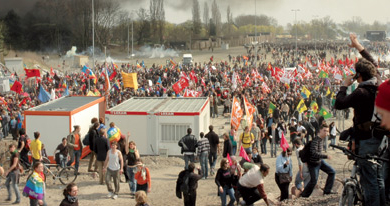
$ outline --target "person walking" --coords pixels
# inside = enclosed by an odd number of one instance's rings
[[[178,178],[176,182],[176,196],[181,199],[183,196],[184,204],[186,206],[194,206],[196,205],[196,201],[197,193],[196,191],[198,187],[198,182],[202,177],[203,176],[202,172],[200,168],[196,168],[198,169],[198,174],[194,173],[195,168],[195,164],[191,162],[188,166],[188,167],[189,168],[184,170],[179,173]],[[188,191],[183,191],[181,190],[182,186],[182,184],[186,184],[185,187],[188,188]]]
[[[30,206],[36,206],[40,205],[46,206],[45,197],[46,193],[45,182],[45,176],[43,172],[44,168],[43,163],[39,161],[33,165],[33,172],[29,177],[27,180],[26,185],[23,190],[23,195],[29,197],[30,202]]]
[[[281,192],[280,201],[282,201],[289,198],[289,186],[292,179],[293,174],[292,167],[292,163],[291,158],[292,152],[291,148],[287,148],[286,151],[284,151],[277,157],[276,162],[276,166],[275,181],[279,188]]]
[[[198,142],[194,135],[191,134],[193,129],[189,128],[187,130],[187,135],[186,135],[183,137],[181,139],[178,143],[178,144],[181,148],[182,153],[184,154],[185,168],[186,170],[188,167],[188,162],[194,162],[195,160],[195,155],[196,149],[198,146]]]
[[[276,156],[279,145],[278,144],[280,140],[279,132],[277,128],[275,123],[272,123],[271,127],[270,127],[268,132],[271,150],[271,158]]]
[[[99,177],[99,184],[102,185],[104,184],[104,175],[103,170],[105,161],[107,158],[108,151],[110,150],[110,146],[109,141],[107,137],[106,131],[107,130],[102,128],[99,132],[99,136],[97,137],[95,142],[96,146],[96,160],[97,170]]]
[[[95,172],[97,171],[96,160],[96,139],[98,138],[99,134],[97,129],[99,128],[99,124],[98,122],[94,122],[92,126],[90,128],[88,132],[89,144],[89,145],[91,152],[88,167],[88,172]],[[94,169],[91,168],[94,166]]]
[[[38,132],[34,132],[34,139],[35,140],[31,141],[30,147],[32,155],[32,161],[34,165],[36,163],[34,162],[42,161],[42,143],[39,139],[40,137],[40,133]]]
[[[309,197],[314,189],[314,188],[317,183],[319,174],[319,169],[328,174],[324,190],[324,194],[330,194],[334,193],[331,190],[334,184],[336,171],[326,162],[322,159],[331,159],[331,156],[322,154],[323,141],[328,134],[329,130],[328,125],[324,124],[319,126],[319,131],[318,136],[312,140],[310,147],[310,159],[308,163],[308,167],[310,175],[310,179],[309,184],[305,186],[304,190],[301,195],[303,197]]]
[[[307,164],[302,162],[301,158],[299,156],[299,152],[305,147],[300,139],[295,139],[293,143],[297,149],[296,148],[296,153],[298,165],[299,170],[298,171],[296,175],[295,181],[295,185],[296,189],[300,192],[296,195],[298,198],[303,191],[304,187],[305,186],[308,185],[308,184],[310,180],[310,175]],[[304,185],[303,187],[302,185],[302,183],[303,181]]]
[[[202,131],[200,134],[200,138],[201,138],[198,142],[198,154],[201,167],[201,170],[204,171],[203,174],[203,179],[207,179],[208,175],[208,157],[210,150],[210,146],[209,141],[208,139],[204,137],[204,133]]]
[[[24,163],[25,168],[30,168],[31,166],[28,156],[28,152],[30,151],[30,147],[29,143],[30,139],[29,138],[27,134],[26,136],[25,129],[23,128],[21,128],[19,132],[20,136],[18,142],[17,150],[19,153],[19,158],[21,161],[23,165]]]
[[[251,133],[253,134],[254,138],[254,143],[252,145],[252,150],[254,147],[259,148],[259,144],[261,137],[261,131],[260,129],[255,122],[252,124]]]
[[[220,167],[217,171],[215,179],[215,183],[217,184],[218,188],[218,195],[220,196],[221,200],[222,206],[226,206],[226,202],[227,196],[228,194],[230,198],[230,200],[228,204],[229,206],[233,206],[236,199],[235,198],[233,186],[233,175],[231,172],[228,159],[224,158],[223,158],[220,163]]]
[[[8,197],[5,201],[10,201],[12,200],[12,196],[11,185],[15,193],[16,199],[12,204],[19,204],[20,202],[20,194],[18,186],[20,173],[19,170],[19,163],[18,165],[19,159],[19,154],[16,149],[16,146],[10,143],[9,148],[9,152],[11,153],[10,164],[8,170],[3,174],[6,178],[6,182],[5,183],[8,193]]]
[[[232,144],[232,152],[233,156],[236,155],[237,150],[236,131],[232,125],[231,124],[231,129],[229,133],[229,137]]]
[[[250,152],[252,152],[252,146],[254,142],[254,136],[250,131],[248,126],[246,126],[243,133],[241,133],[239,140],[239,147],[237,148],[241,148],[241,145],[244,148],[247,153]]]
[[[76,173],[79,174],[79,161],[81,156],[81,152],[83,147],[80,136],[80,131],[81,129],[79,125],[75,125],[74,127],[74,131],[67,137],[68,146],[68,150],[70,155],[70,159],[67,164],[67,166],[70,166],[75,160],[75,165]]]
[[[224,144],[222,156],[225,158],[226,158],[229,153],[229,156],[233,156],[232,149],[232,144],[229,137],[227,133],[224,133],[223,136],[224,140]]]
[[[218,153],[220,153],[219,142],[219,136],[212,130],[214,129],[213,125],[210,125],[209,128],[209,132],[204,136],[209,140],[210,148],[209,158],[210,170],[210,174],[212,177],[215,173],[215,167]]]
[[[109,192],[110,193],[106,196],[113,199],[115,199],[114,200],[118,198],[118,194],[120,189],[120,175],[121,175],[123,171],[122,167],[123,163],[122,155],[120,151],[116,149],[118,146],[116,141],[112,141],[111,144],[110,149],[107,153],[106,159],[104,163],[103,172],[106,173],[105,179],[106,181],[107,188]],[[115,190],[113,190],[111,183],[112,178],[113,179],[114,185]]]
[[[133,198],[137,190],[136,189],[137,183],[135,179],[135,175],[137,168],[137,159],[141,158],[140,157],[139,151],[137,150],[136,145],[134,141],[130,141],[129,144],[129,151],[127,155],[127,171],[129,180],[128,185],[129,183],[130,193],[131,197]]]

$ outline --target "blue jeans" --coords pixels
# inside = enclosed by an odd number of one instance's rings
[[[216,164],[217,158],[217,153],[209,153],[209,160],[210,168],[213,169],[214,169]]]
[[[189,163],[188,164],[189,161],[194,163],[195,157],[194,159],[194,155],[184,155],[185,167],[185,169],[188,169],[188,165]]]
[[[310,180],[310,175],[309,171],[305,171],[304,168],[302,172],[303,180],[300,176],[300,174],[299,169],[296,175],[295,181],[295,185],[297,189],[301,189],[302,187],[302,182],[304,182],[304,186],[307,186]],[[302,166],[305,167],[307,166]]]
[[[129,180],[128,184],[129,184],[130,191],[131,193],[135,193],[136,191],[137,182],[135,178],[135,174],[137,169],[137,167],[127,167],[127,173]]]
[[[237,150],[237,145],[233,145],[235,146],[232,146],[232,153],[235,157]]]
[[[229,195],[230,199],[229,204],[227,205],[232,206],[233,206],[235,202],[234,190],[233,188],[229,188],[226,186],[223,187],[223,191],[222,195],[220,192],[221,203],[222,201],[222,206],[226,206],[227,193]]]
[[[335,145],[336,143],[336,137],[335,137],[330,140],[331,142],[331,144]],[[333,149],[334,151],[334,148]]]
[[[60,163],[59,161],[60,165],[60,167],[63,168],[67,165],[66,164],[67,156],[62,155],[64,154],[59,154]]]
[[[16,202],[20,202],[20,193],[18,187],[18,175],[14,172],[10,172],[7,176],[7,178],[5,183],[8,193],[8,199],[12,200],[12,196],[11,185],[15,193],[16,197]]]
[[[206,152],[202,152],[200,156],[200,161],[201,169],[204,175],[202,176],[207,179],[208,173],[208,157],[209,155],[207,151]]]
[[[372,163],[365,160],[357,160],[360,170],[360,182],[362,186],[364,192],[365,202],[366,205],[374,205],[372,206],[381,205],[385,205],[385,194],[383,172],[381,165],[376,165]],[[380,144],[381,140],[376,138],[372,138],[367,140],[361,140],[359,147],[359,155],[364,156],[368,154],[375,154],[377,151]]]
[[[214,107],[210,107],[210,117],[215,118]]]
[[[272,143],[271,141],[271,157],[276,157],[277,155],[278,144],[276,143]]]
[[[245,152],[248,153],[248,152],[252,153],[252,146],[251,146],[247,148],[244,148]]]
[[[75,166],[76,172],[78,172],[79,166],[79,162],[81,155],[81,150],[77,150],[77,151],[75,150],[73,154],[72,156],[71,154],[71,158],[69,162],[68,160],[67,166],[70,166],[73,162],[74,160],[75,162]]]
[[[266,147],[267,143],[267,138],[264,138],[260,141],[262,141],[261,148],[262,146],[262,153],[263,153],[267,154],[267,145]]]
[[[330,193],[334,183],[335,179],[335,174],[336,172],[326,161],[322,160],[321,161],[318,165],[313,165],[309,164],[308,167],[310,175],[310,179],[309,183],[305,186],[304,190],[301,196],[304,197],[309,197],[314,189],[317,183],[319,175],[319,171],[321,170],[326,173],[328,174],[324,190],[324,194],[328,194]]]

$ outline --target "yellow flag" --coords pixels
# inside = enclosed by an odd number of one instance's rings
[[[137,77],[137,73],[129,73],[121,72],[122,76],[122,80],[124,85],[124,88],[130,87],[128,88],[134,88],[136,91],[138,88]]]
[[[87,95],[88,96],[96,96],[96,94],[91,91],[89,91]]]
[[[302,98],[297,107],[297,111],[300,113],[302,113],[307,110],[307,108],[305,104],[303,99]]]
[[[329,87],[328,88],[326,93],[326,97],[327,96],[331,93]]]

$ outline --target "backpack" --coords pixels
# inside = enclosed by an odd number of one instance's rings
[[[84,138],[82,142],[84,144],[82,145],[89,146],[90,145],[89,140],[89,133],[87,133]]]
[[[310,158],[310,148],[312,141],[309,141],[304,147],[300,152],[299,150],[299,157],[303,163],[305,163],[309,162]]]
[[[182,180],[183,180],[180,186],[180,191],[184,194],[188,194],[190,189],[189,186],[189,178],[190,174],[191,173],[187,172],[186,173],[184,176]]]
[[[24,149],[27,149],[25,150],[30,151],[30,147],[31,141],[30,139],[26,134],[25,139],[26,137]]]

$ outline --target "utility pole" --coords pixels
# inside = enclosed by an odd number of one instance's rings
[[[296,50],[294,54],[296,55],[294,55],[295,59],[296,59],[298,55],[297,52],[298,52],[297,43],[297,12],[301,10],[297,9],[292,9],[291,11],[295,12],[295,28],[296,26],[295,30],[296,42]]]
[[[315,40],[314,38],[315,46],[315,53],[317,54],[316,46],[317,38],[317,26],[315,26],[315,32],[314,30],[315,36]],[[316,19],[320,16],[317,15],[313,15],[313,18]]]
[[[127,35],[128,33],[127,38],[127,57],[129,58],[130,57],[129,50],[129,22],[127,22],[128,27],[127,28]]]
[[[92,45],[93,49],[92,54],[92,61],[93,59],[92,67],[94,71],[95,63],[95,52],[94,37],[94,0],[92,0]],[[88,90],[90,90],[90,80],[89,78],[88,85]]]
[[[258,44],[257,37],[257,8],[256,4],[257,0],[255,0],[255,42],[256,44],[254,48],[255,48],[255,65],[256,67],[257,57],[257,48]]]

